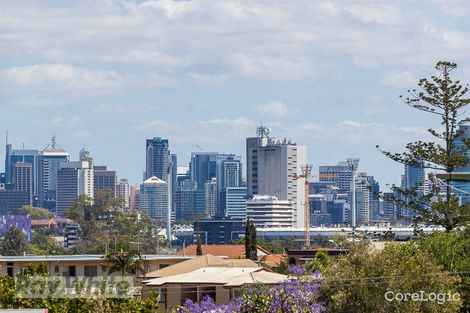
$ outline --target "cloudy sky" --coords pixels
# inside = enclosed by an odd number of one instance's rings
[[[244,154],[244,138],[254,134],[258,124],[270,127],[274,136],[291,138],[299,144],[308,145],[309,159],[315,166],[335,163],[348,157],[360,157],[361,169],[377,177],[382,185],[398,182],[402,167],[385,158],[375,148],[376,143],[393,151],[401,151],[406,142],[426,138],[426,129],[439,123],[434,117],[415,112],[400,101],[398,96],[415,87],[418,79],[433,74],[433,66],[439,60],[453,60],[461,67],[454,75],[465,81],[470,81],[470,5],[467,0],[350,1],[292,0],[278,1],[256,0],[205,0],[183,1],[159,0],[139,1],[135,0],[31,1],[0,1],[0,132],[9,131],[11,143],[18,148],[24,143],[26,147],[43,148],[49,143],[51,134],[55,134],[59,143],[76,159],[80,148],[86,146],[93,154],[97,164],[105,164],[133,183],[139,183],[145,166],[145,139],[154,136],[169,137],[172,151],[178,154],[180,165],[186,165],[192,151],[198,151],[197,144],[204,150]],[[2,143],[0,153],[5,154]]]

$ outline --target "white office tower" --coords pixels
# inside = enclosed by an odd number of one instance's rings
[[[293,208],[291,202],[287,200],[279,200],[276,196],[254,195],[251,200],[247,201],[247,206],[246,210],[247,218],[253,221],[254,225],[257,227],[292,227]]]
[[[292,226],[302,228],[305,226],[304,220],[305,188],[305,178],[296,178],[302,175],[302,169],[307,163],[307,150],[305,146],[297,146],[295,142],[286,139],[282,140],[277,140],[269,136],[269,130],[265,127],[259,127],[257,131],[258,137],[246,138],[247,160],[247,194],[249,199],[255,195],[268,195],[276,197],[279,200],[286,200],[290,202],[292,206]]]
[[[123,206],[126,208],[130,208],[130,188],[129,184],[128,179],[121,179],[116,183],[115,188],[115,196],[123,201]]]
[[[77,162],[62,162],[58,171],[57,172],[57,199],[56,214],[59,216],[63,216],[64,212],[69,209],[72,203],[81,195],[86,195],[92,198],[94,197],[94,183],[93,170],[89,168],[89,163],[85,161],[83,162],[79,161]]]
[[[213,217],[216,215],[217,207],[217,180],[216,178],[212,178],[212,179],[204,184],[205,198],[205,215],[208,217]]]
[[[155,176],[152,176],[143,182],[140,187],[139,202],[139,210],[155,220],[158,226],[165,227],[168,219],[168,212],[169,208],[168,203],[168,187],[167,182],[164,181]]]

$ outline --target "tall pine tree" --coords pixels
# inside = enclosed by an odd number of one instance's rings
[[[418,141],[406,144],[406,153],[393,153],[386,151],[382,151],[383,154],[397,162],[414,167],[421,167],[444,174],[441,181],[435,175],[431,175],[434,185],[430,193],[423,196],[418,193],[416,188],[405,189],[396,186],[392,186],[394,193],[400,196],[389,196],[384,198],[416,212],[415,222],[429,223],[442,226],[448,231],[463,225],[468,225],[469,219],[470,203],[460,204],[458,197],[454,195],[452,183],[454,180],[453,175],[455,170],[469,164],[468,152],[470,148],[470,140],[462,137],[459,126],[470,123],[470,118],[464,116],[464,109],[470,101],[466,96],[469,89],[467,85],[463,86],[460,82],[451,80],[450,72],[458,67],[455,63],[440,61],[434,68],[439,72],[429,79],[425,78],[418,81],[419,90],[408,90],[408,97],[399,96],[405,103],[411,107],[439,118],[441,127],[437,129],[428,128],[428,132],[436,139],[430,142]],[[456,146],[456,140],[462,141],[462,145]]]
[[[252,260],[257,261],[257,239],[256,228],[253,222],[249,219],[247,219],[245,231],[245,244],[246,258]]]

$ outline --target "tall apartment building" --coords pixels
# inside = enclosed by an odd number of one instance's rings
[[[54,211],[56,207],[57,177],[57,173],[60,167],[62,162],[69,162],[69,154],[64,149],[57,145],[55,137],[52,138],[52,143],[39,153],[38,160],[38,205],[41,207],[47,208]]]
[[[89,168],[89,163],[85,161],[78,161],[74,162],[62,162],[58,171],[57,172],[57,203],[56,212],[57,216],[63,216],[64,212],[69,209],[72,203],[81,195],[86,195],[90,197],[94,197],[94,181],[93,170]]]
[[[208,217],[215,217],[217,210],[217,200],[218,196],[217,191],[217,180],[216,178],[212,178],[212,179],[204,184],[205,198],[205,215]]]
[[[146,140],[146,179],[150,178],[154,176],[168,183],[169,168],[171,164],[171,157],[169,147],[169,143],[168,139],[163,139],[160,137],[154,137],[154,138]]]
[[[94,193],[96,194],[98,190],[110,190],[112,195],[112,196],[116,196],[116,192],[117,176],[116,171],[111,171],[107,169],[107,166],[99,166],[93,166],[94,186]]]
[[[129,184],[128,179],[120,179],[120,180],[116,182],[115,189],[115,196],[123,201],[123,204],[125,208],[130,208],[130,188]]]
[[[280,140],[270,137],[268,128],[261,127],[257,129],[258,137],[246,138],[247,170],[247,192],[248,198],[258,195],[267,195],[276,197],[280,201],[288,200],[292,207],[292,216],[291,221],[294,227],[304,227],[305,219],[304,213],[305,191],[305,178],[296,178],[302,174],[302,169],[307,163],[307,150],[305,146],[298,146],[296,143],[286,139]]]
[[[149,178],[142,183],[140,187],[139,200],[139,210],[155,220],[156,223],[160,226],[167,226],[168,216],[171,216],[171,212],[168,212],[169,208],[168,203],[168,186],[166,182],[159,178],[155,176]]]
[[[13,166],[12,184],[13,183],[15,190],[23,191],[27,192],[28,197],[29,201],[29,205],[33,205],[33,169],[32,171],[33,165],[30,163],[15,163]]]

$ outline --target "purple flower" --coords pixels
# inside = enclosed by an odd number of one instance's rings
[[[289,273],[296,275],[305,275],[307,274],[307,270],[302,266],[298,265],[289,265],[288,270]]]

